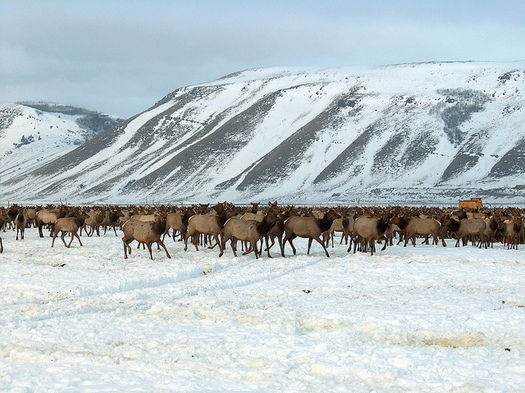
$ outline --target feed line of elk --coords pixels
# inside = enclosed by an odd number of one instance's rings
[[[292,240],[299,237],[308,239],[308,255],[314,240],[321,245],[327,257],[330,239],[334,248],[334,234],[341,231],[341,242],[348,244],[348,250],[369,252],[373,255],[376,251],[375,243],[384,242],[382,250],[393,243],[393,238],[399,236],[398,245],[403,241],[406,247],[410,241],[416,247],[416,238],[424,238],[427,245],[431,236],[434,245],[441,243],[446,247],[445,238],[456,239],[456,247],[470,243],[480,247],[492,247],[496,241],[515,249],[525,241],[525,223],[523,211],[519,209],[491,209],[481,212],[471,212],[455,209],[390,207],[386,208],[356,208],[342,207],[317,209],[291,206],[279,207],[275,201],[262,208],[253,203],[251,209],[242,208],[226,202],[214,206],[200,205],[177,209],[169,206],[152,207],[134,206],[127,207],[75,208],[64,206],[53,206],[24,208],[14,205],[8,209],[0,208],[0,229],[17,228],[17,239],[24,239],[24,229],[34,224],[43,238],[42,228],[47,226],[53,239],[52,246],[59,233],[65,246],[70,247],[75,236],[82,246],[80,238],[83,229],[88,236],[100,235],[100,227],[113,230],[117,236],[117,227],[123,230],[124,258],[132,251],[129,243],[135,240],[148,249],[152,258],[151,244],[155,243],[169,254],[163,240],[172,231],[173,240],[179,235],[187,251],[189,239],[199,251],[198,244],[214,243],[210,248],[219,246],[219,256],[224,254],[226,244],[229,240],[233,253],[237,255],[237,242],[241,241],[246,254],[253,251],[257,259],[263,252],[263,243],[265,243],[268,257],[277,237],[282,257],[288,242],[295,256],[296,250]],[[64,239],[66,232],[72,236],[68,245]],[[35,218],[31,220],[29,212],[33,213]],[[4,250],[0,237],[0,250]]]

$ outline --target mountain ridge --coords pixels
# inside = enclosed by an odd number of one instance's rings
[[[116,117],[77,107],[44,102],[19,102],[14,104],[0,105],[0,158],[3,163],[0,173],[0,179],[15,179],[23,178],[28,171],[36,171],[41,167],[57,159],[68,152],[82,145],[106,128],[111,127],[122,120]]]
[[[269,68],[240,71],[210,82],[176,89],[141,113],[99,134],[77,148],[46,164],[1,181],[0,197],[48,200],[68,199],[80,202],[131,203],[148,200],[176,203],[187,201],[210,202],[223,199],[235,202],[280,199],[289,203],[350,203],[381,200],[385,203],[410,203],[416,200],[448,203],[460,196],[466,197],[474,193],[512,203],[519,203],[524,195],[513,186],[525,183],[525,63],[431,62],[364,68],[342,68],[317,70]]]

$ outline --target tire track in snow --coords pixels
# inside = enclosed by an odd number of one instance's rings
[[[25,321],[42,321],[85,314],[120,312],[145,312],[154,305],[148,301],[148,297],[158,299],[158,295],[154,296],[147,294],[153,291],[175,285],[182,286],[170,289],[173,293],[160,296],[167,302],[172,302],[189,297],[196,296],[200,293],[209,291],[234,289],[276,279],[305,269],[320,262],[318,258],[303,255],[295,257],[268,259],[253,259],[247,260],[243,257],[229,259],[214,257],[212,262],[200,263],[190,269],[179,270],[173,276],[165,274],[157,277],[126,280],[115,285],[110,285],[96,290],[75,288],[68,294],[62,293],[46,302],[38,301],[25,303],[15,308],[12,304],[4,306],[0,325],[21,323]],[[268,269],[268,261],[278,265],[274,271]],[[236,264],[226,264],[221,261],[233,261],[243,258]],[[17,318],[11,318],[9,313],[13,314]],[[302,261],[298,264],[294,264],[295,261]],[[248,269],[246,272],[239,271]]]

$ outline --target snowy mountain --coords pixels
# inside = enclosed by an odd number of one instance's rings
[[[107,115],[79,108],[41,102],[25,102],[0,106],[0,159],[2,163],[0,170],[0,179],[4,180],[10,178],[24,176],[25,172],[36,169],[74,149],[107,128],[110,128],[122,120]]]
[[[13,200],[54,201],[65,198],[79,203],[197,202],[224,200],[241,203],[276,199],[284,203],[372,203],[435,204],[456,202],[460,197],[479,196],[494,203],[522,203],[524,191],[513,187],[525,184],[525,63],[466,63],[405,64],[363,69],[351,68],[315,70],[271,68],[242,71],[209,83],[178,89],[147,110],[101,133],[75,149],[39,167],[27,166],[23,173],[9,177],[1,176],[0,198]]]

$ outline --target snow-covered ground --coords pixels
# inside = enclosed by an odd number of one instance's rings
[[[305,255],[307,241],[297,238],[298,256],[279,257],[255,259],[253,255],[234,258],[229,248],[221,259],[217,250],[184,251],[181,242],[166,241],[173,258],[168,260],[164,252],[155,250],[153,262],[144,250],[134,250],[130,258],[124,261],[122,241],[112,233],[98,238],[83,237],[83,248],[75,241],[69,250],[59,240],[52,250],[50,238],[39,239],[35,229],[28,230],[25,241],[16,241],[14,232],[1,233],[5,250],[0,256],[0,390],[22,392],[172,391],[177,392],[231,391],[408,392],[525,392],[525,252],[497,245],[494,249],[462,248],[420,245],[416,248],[392,246],[376,255],[347,253],[344,246],[336,245],[329,260],[315,243],[312,255]]]

